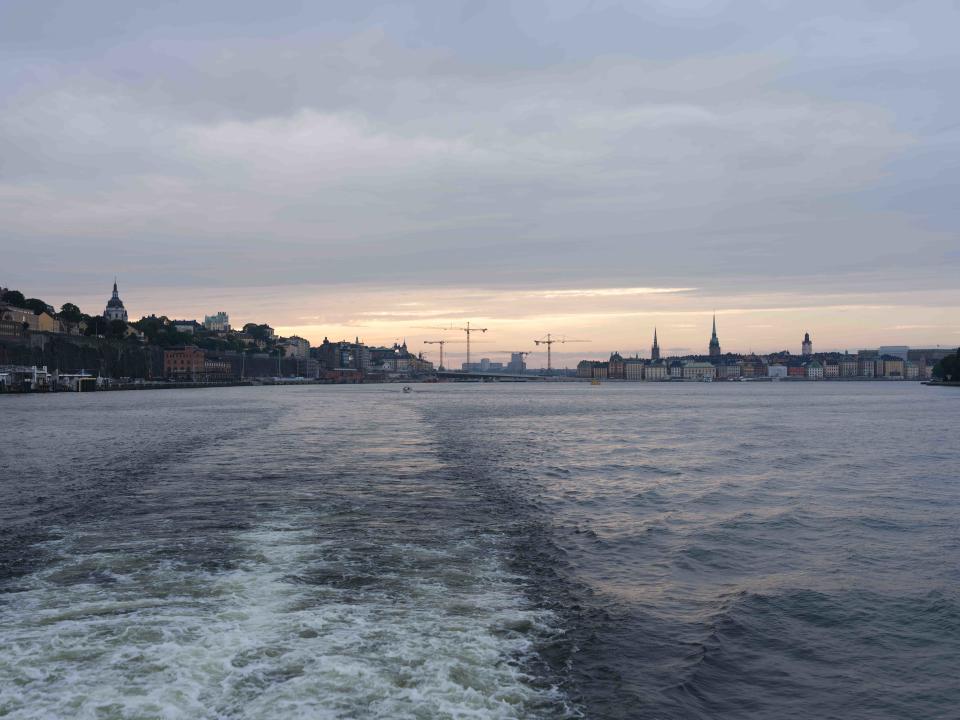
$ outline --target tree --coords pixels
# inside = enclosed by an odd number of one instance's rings
[[[938,378],[950,381],[956,381],[960,380],[960,349],[959,347],[957,353],[946,357],[939,361],[933,370],[933,375]]]
[[[271,329],[269,325],[263,324],[247,323],[243,328],[243,332],[258,340],[267,341],[271,338]]]
[[[121,320],[111,320],[107,328],[107,337],[114,339],[121,339],[125,337],[127,333],[127,324]]]
[[[75,324],[80,323],[84,316],[79,307],[71,303],[64,303],[61,307],[59,315],[64,321]]]
[[[84,333],[87,336],[99,336],[106,329],[105,320],[100,316],[94,316],[84,315],[82,320],[86,325],[86,329]]]
[[[34,313],[38,315],[48,311],[48,304],[41,300],[36,298],[26,299],[22,307],[33,310]]]
[[[14,290],[6,290],[0,296],[0,300],[16,307],[25,307],[26,300],[24,296],[21,292]]]

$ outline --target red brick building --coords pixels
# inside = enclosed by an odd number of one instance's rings
[[[179,379],[198,380],[205,376],[205,355],[203,350],[194,346],[171,347],[164,351],[164,375],[169,378]]]

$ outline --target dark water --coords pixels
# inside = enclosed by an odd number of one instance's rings
[[[0,718],[514,718],[957,718],[960,703],[960,393],[909,383],[741,384],[698,385],[517,385],[417,386],[410,396],[393,386],[224,389],[0,398]]]

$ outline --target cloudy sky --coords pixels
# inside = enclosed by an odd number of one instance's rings
[[[212,1],[167,3],[6,1],[0,4],[0,283],[58,304],[70,299],[89,312],[101,310],[115,274],[130,313],[193,317],[226,309],[234,322],[261,321],[314,340],[358,336],[370,342],[420,341],[458,334],[429,328],[472,323],[489,329],[479,353],[528,348],[548,332],[587,342],[562,348],[559,360],[647,351],[654,325],[668,351],[704,351],[714,310],[726,351],[798,349],[803,332],[811,332],[817,349],[960,343],[958,203],[960,183],[959,3],[936,1],[655,0],[646,2],[437,0],[411,3]]]

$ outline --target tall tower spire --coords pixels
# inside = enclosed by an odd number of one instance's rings
[[[657,331],[655,326],[653,340],[653,344],[651,348],[651,359],[654,361],[660,361],[660,349],[658,344]]]
[[[709,357],[720,357],[721,353],[721,349],[716,330],[716,317],[714,312],[713,319],[712,332],[709,344]]]

